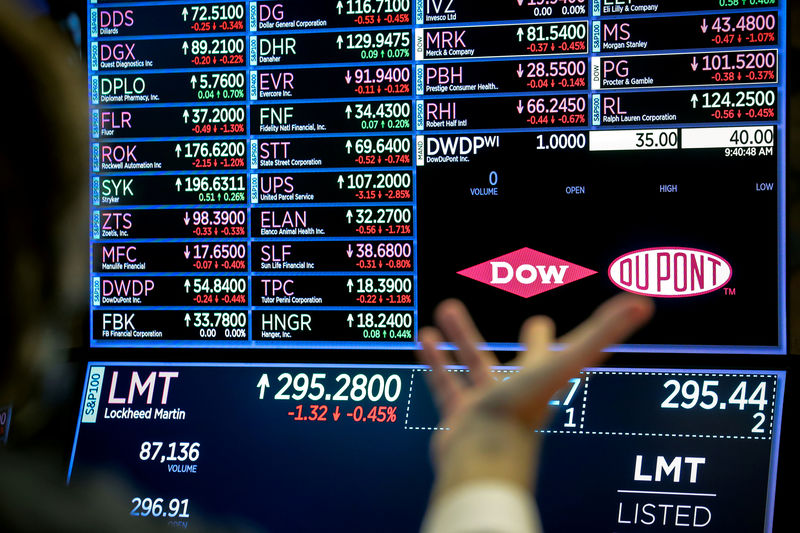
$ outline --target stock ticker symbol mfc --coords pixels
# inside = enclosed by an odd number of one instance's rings
[[[511,293],[524,298],[529,298],[593,275],[597,272],[571,263],[529,248],[523,248],[516,251],[496,258],[458,272],[461,275]]]

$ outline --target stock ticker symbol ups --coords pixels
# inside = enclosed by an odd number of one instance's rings
[[[524,298],[529,298],[579,280],[598,273],[591,270],[529,248],[523,248],[516,251],[498,257],[458,272],[461,275],[511,293]]]

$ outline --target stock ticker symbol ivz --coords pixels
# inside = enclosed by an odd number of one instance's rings
[[[459,274],[524,298],[528,298],[566,285],[597,273],[591,270],[529,248],[521,249],[485,262],[458,272]]]

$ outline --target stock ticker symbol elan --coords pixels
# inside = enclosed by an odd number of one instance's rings
[[[593,275],[597,272],[571,263],[529,248],[521,249],[485,262],[458,272],[459,274],[524,298],[528,298],[540,294]]]

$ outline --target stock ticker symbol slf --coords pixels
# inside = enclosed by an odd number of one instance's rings
[[[597,274],[597,272],[529,248],[523,248],[518,250],[463,270],[458,274],[525,298],[529,298],[590,276]]]

